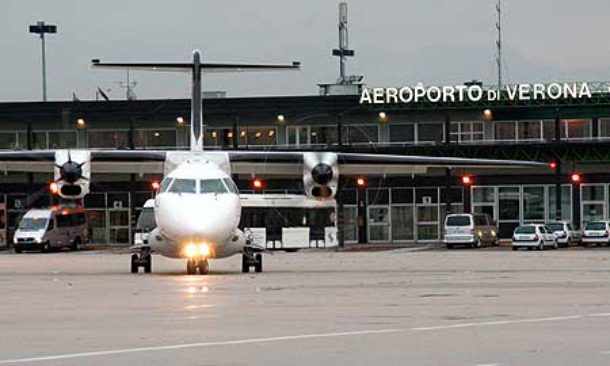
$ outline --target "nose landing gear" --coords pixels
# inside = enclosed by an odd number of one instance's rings
[[[209,270],[209,266],[207,258],[203,257],[201,258],[189,258],[187,261],[187,274],[190,275],[196,275],[198,270],[200,275],[204,275],[208,274]]]

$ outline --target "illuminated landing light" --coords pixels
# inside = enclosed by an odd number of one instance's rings
[[[281,114],[277,116],[277,121],[281,123],[285,122],[285,116],[282,114]]]
[[[177,121],[178,124],[184,124],[185,121],[183,117],[177,117],[176,121]]]
[[[200,257],[209,257],[211,254],[211,248],[208,244],[204,243],[200,244],[188,244],[185,249],[185,253],[187,257],[191,258],[199,256]]]
[[[198,253],[198,249],[196,245],[194,244],[190,244],[186,246],[185,252],[188,257],[193,257],[197,255]]]
[[[462,183],[465,185],[469,185],[473,183],[471,182],[473,182],[471,177],[469,176],[463,176],[462,179]]]
[[[78,120],[77,118],[77,126],[81,128],[84,127],[85,127],[86,123],[84,119],[83,118],[79,118]]]
[[[49,185],[49,190],[52,195],[57,195],[59,190],[58,184],[55,182],[51,182]]]
[[[211,254],[211,250],[209,245],[204,243],[205,244],[200,244],[198,250],[199,248],[199,255],[206,257],[207,257]]]

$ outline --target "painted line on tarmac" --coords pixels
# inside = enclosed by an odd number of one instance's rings
[[[15,359],[10,359],[0,360],[0,364],[12,364],[51,361],[102,356],[106,356],[146,352],[150,352],[209,347],[222,346],[242,345],[283,342],[312,339],[335,338],[357,336],[379,335],[395,333],[420,332],[431,331],[507,325],[532,323],[555,322],[573,320],[579,320],[594,317],[610,317],[610,313],[597,313],[595,314],[564,316],[496,321],[473,323],[465,323],[440,326],[370,330],[308,334],[260,338],[192,343],[158,346],[118,349],[77,353],[41,356]],[[602,354],[610,354],[608,350]]]

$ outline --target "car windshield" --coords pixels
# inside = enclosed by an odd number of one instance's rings
[[[469,216],[451,216],[447,218],[446,226],[455,226],[459,227],[468,226],[472,223]]]
[[[190,179],[175,179],[171,185],[168,191],[168,192],[177,193],[196,193],[196,180]]]
[[[606,227],[605,223],[601,222],[594,222],[592,223],[587,223],[585,227],[585,230],[605,230],[606,228]]]
[[[221,179],[208,179],[204,180],[200,180],[200,193],[204,194],[209,193],[227,193],[227,189]]]
[[[148,208],[143,208],[142,212],[141,212],[136,225],[136,230],[151,231],[156,228],[156,224],[154,216],[154,208],[150,207],[146,207]]]
[[[535,234],[536,231],[534,226],[522,226],[518,228],[517,229],[515,232],[517,234]]]
[[[49,218],[23,218],[20,223],[18,228],[19,230],[28,231],[35,231],[44,229],[47,227],[48,219]]]
[[[550,223],[546,225],[549,228],[553,231],[563,231],[564,229],[564,225],[561,223]]]

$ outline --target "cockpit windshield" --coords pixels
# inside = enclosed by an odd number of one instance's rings
[[[192,179],[180,179],[176,178],[171,185],[168,190],[168,192],[175,193],[196,193],[196,180]]]
[[[204,194],[207,193],[216,193],[218,194],[223,193],[227,193],[227,189],[223,183],[221,179],[208,179],[204,180],[200,180],[200,193]]]
[[[239,191],[237,187],[233,181],[229,178],[223,178],[223,180],[229,190],[229,192],[235,194],[239,194]]]
[[[173,178],[167,177],[165,177],[162,181],[160,185],[159,192],[163,193],[168,191],[168,189],[173,181]]]

